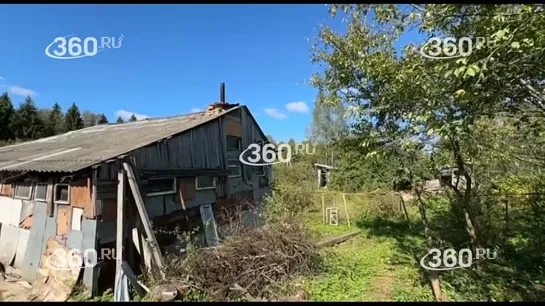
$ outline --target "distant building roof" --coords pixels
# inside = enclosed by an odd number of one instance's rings
[[[23,143],[0,147],[0,171],[27,171],[50,172],[74,172],[130,152],[139,148],[143,147],[193,128],[222,116],[236,109],[244,108],[249,112],[245,106],[236,106],[222,111],[206,111],[165,118],[155,118],[117,124],[103,124]]]

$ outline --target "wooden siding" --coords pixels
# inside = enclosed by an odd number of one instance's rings
[[[227,117],[225,118],[226,128],[226,135],[234,136],[238,137],[242,137],[242,125],[240,121],[236,121]]]
[[[95,218],[95,208],[92,202],[92,195],[91,191],[92,189],[91,182],[91,178],[87,178],[71,183],[71,194],[70,196],[71,206],[84,209],[84,216],[91,219]]]
[[[135,173],[139,174],[139,169],[147,168],[150,169],[173,168],[212,168],[226,170],[226,160],[225,156],[226,146],[223,118],[215,120],[171,138],[137,150],[131,153],[131,160],[134,164]]]
[[[189,177],[185,178],[179,178],[177,179],[178,183],[178,191],[181,191],[182,196],[184,200],[192,200],[195,198],[196,192],[195,177]],[[177,192],[176,199],[176,203],[181,203],[180,198],[179,199],[180,192]]]

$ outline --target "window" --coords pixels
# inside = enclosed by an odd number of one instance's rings
[[[231,177],[240,177],[242,174],[242,167],[241,163],[237,160],[229,160],[228,165],[228,176]]]
[[[70,189],[68,184],[56,184],[54,188],[54,202],[57,203],[65,204],[69,204],[69,193]]]
[[[230,150],[241,150],[241,138],[239,137],[227,135],[227,149]]]
[[[207,176],[197,176],[196,179],[196,188],[197,190],[214,189],[216,186],[216,181],[215,177]]]
[[[176,192],[176,178],[149,178],[147,185],[147,196],[161,195],[168,194],[172,194]]]
[[[37,183],[35,187],[35,190],[34,199],[40,201],[47,201],[47,188],[48,184],[42,183]]]
[[[258,166],[254,168],[254,173],[258,176],[264,176],[265,174],[265,166]]]
[[[15,193],[15,198],[22,199],[30,199],[32,191],[32,182],[19,182],[16,184]]]

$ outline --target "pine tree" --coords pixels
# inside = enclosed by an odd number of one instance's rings
[[[61,107],[58,103],[55,103],[52,108],[50,114],[49,112],[49,116],[46,128],[47,132],[49,136],[56,135],[60,134],[65,132],[64,125],[64,118]]]
[[[45,127],[43,121],[39,118],[39,114],[38,109],[30,96],[28,96],[25,100],[15,112],[13,116],[11,121],[12,125],[12,129],[17,139],[26,140],[37,139],[43,137],[45,134]]]
[[[15,111],[13,105],[7,91],[0,96],[0,141],[8,141],[13,139],[13,135],[10,124],[13,115]]]
[[[121,116],[119,116],[116,121],[116,123],[124,123],[124,121]]]
[[[71,131],[80,129],[84,128],[84,122],[79,111],[79,109],[75,103],[73,103],[71,107],[67,110],[65,117],[65,125],[66,131]]]
[[[135,115],[136,114],[132,114],[132,115],[129,120],[129,122],[133,122],[138,120],[137,119]]]
[[[108,120],[104,114],[105,113],[103,113],[99,115],[98,118],[97,124],[107,124],[108,122]]]

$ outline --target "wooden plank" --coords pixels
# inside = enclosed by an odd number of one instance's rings
[[[137,293],[141,298],[145,296],[146,292],[144,288],[139,284],[136,277],[134,273],[127,262],[123,261],[121,265],[121,267],[128,280],[131,284]]]
[[[51,177],[49,180],[48,178],[48,184],[46,193],[47,201],[47,216],[49,217],[53,217],[54,215],[54,202],[53,204],[54,181]]]
[[[346,216],[349,228],[351,226],[350,222],[349,215],[347,207],[346,198],[345,200],[345,195],[343,192],[342,197],[343,195],[343,200]]]
[[[226,135],[228,135],[238,137],[242,137],[242,127],[241,122],[240,122],[226,118],[225,123],[226,121]]]
[[[163,271],[164,265],[162,257],[160,251],[159,245],[153,232],[149,217],[146,210],[145,206],[138,187],[134,173],[131,166],[127,163],[123,163],[123,166],[126,172],[129,184],[132,191],[141,220],[148,239],[149,239],[152,250],[153,257],[156,263],[159,268],[159,272],[162,279],[166,279],[165,275]]]
[[[58,204],[57,213],[56,224],[57,222],[57,229],[56,231],[57,235],[61,236],[66,234],[70,231],[71,225],[70,226],[71,220],[71,207],[68,205],[62,205]]]
[[[124,208],[124,202],[125,194],[124,190],[125,174],[123,168],[119,166],[118,173],[118,183],[117,206],[117,211],[116,234],[116,270],[118,274],[121,270],[121,267],[123,259],[123,241],[124,237],[123,234],[124,222],[123,218],[124,216],[123,212]]]
[[[327,222],[327,218],[326,213],[324,194],[322,194],[322,206],[323,222],[325,223]]]
[[[328,239],[318,243],[317,246],[320,248],[331,246],[332,246],[336,244],[341,243],[350,239],[356,236],[361,233],[361,229],[353,232],[345,234],[344,235]]]

